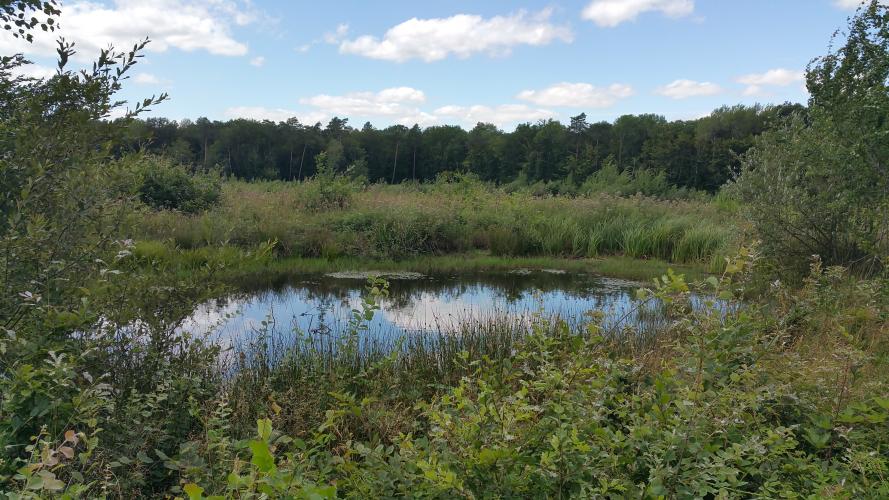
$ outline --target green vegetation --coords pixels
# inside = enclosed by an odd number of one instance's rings
[[[333,118],[325,125],[300,123],[295,117],[279,123],[238,119],[222,122],[201,118],[177,122],[157,117],[117,124],[126,128],[126,139],[118,146],[124,151],[147,151],[167,156],[198,171],[219,167],[225,175],[248,180],[303,180],[317,175],[323,168],[376,183],[429,182],[447,173],[468,172],[487,182],[531,188],[535,193],[572,194],[600,188],[609,193],[690,196],[697,190],[715,192],[740,168],[739,156],[749,149],[756,137],[790,114],[806,111],[802,105],[790,103],[767,107],[742,105],[719,108],[701,119],[670,122],[656,114],[624,115],[611,122],[588,123],[585,113],[572,117],[569,126],[553,120],[521,124],[513,132],[505,132],[488,123],[480,123],[468,131],[453,125],[427,127],[395,125],[380,130],[367,123],[359,129],[348,125],[348,118]],[[594,174],[610,166],[618,171],[613,175]],[[324,152],[325,164],[317,163],[318,154]]]
[[[146,156],[138,190],[141,201],[152,208],[177,210],[186,213],[193,213],[205,210],[216,204],[219,200],[221,188],[219,179],[209,174],[191,173],[181,166],[172,164],[168,159]]]
[[[674,201],[637,197],[625,198],[601,194],[581,197],[537,197],[527,193],[509,193],[465,177],[461,181],[414,185],[360,187],[343,180],[314,179],[303,183],[226,181],[220,205],[196,216],[167,210],[138,215],[132,224],[131,235],[138,239],[165,240],[182,249],[231,245],[248,248],[271,240],[280,256],[339,258],[411,259],[421,256],[484,251],[496,256],[538,256],[584,258],[617,255],[682,263],[714,263],[716,270],[733,245],[734,214],[705,201]]]
[[[464,498],[887,498],[889,493],[889,271],[884,129],[889,121],[889,9],[874,0],[854,17],[839,49],[809,66],[810,106],[751,140],[740,178],[714,197],[687,189],[721,185],[726,176],[710,170],[704,179],[677,183],[675,170],[643,173],[605,162],[580,180],[556,180],[539,150],[515,162],[504,156],[494,165],[520,165],[527,179],[500,187],[468,174],[441,174],[435,182],[366,185],[376,159],[340,170],[345,145],[316,152],[305,182],[230,179],[176,165],[176,155],[127,151],[137,113],[166,99],[163,95],[138,103],[123,121],[101,121],[120,105],[114,97],[148,41],[127,52],[104,51],[91,71],[67,71],[71,46],[60,43],[60,72],[45,81],[16,76],[22,56],[0,58],[0,485],[6,498],[389,498],[393,497]],[[263,275],[344,268],[485,270],[521,266],[650,273],[653,266],[678,268],[686,262],[699,281],[671,270],[638,293],[636,312],[660,319],[658,332],[641,339],[639,325],[625,319],[610,324],[596,310],[578,327],[538,313],[530,321],[466,319],[453,335],[377,340],[367,335],[368,323],[389,291],[386,281],[372,278],[344,333],[292,332],[294,342],[278,342],[268,321],[244,342],[232,346],[176,329],[194,306],[240,280]],[[559,137],[552,121],[505,134],[484,128],[474,136],[504,142],[534,131],[532,144]],[[38,10],[53,20],[54,3],[22,2],[3,8],[1,20]],[[7,27],[29,38],[41,19]],[[421,139],[466,133],[442,127],[422,132]],[[362,136],[339,123],[343,141]],[[567,130],[586,131],[580,118]]]

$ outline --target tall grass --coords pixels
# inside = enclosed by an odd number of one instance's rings
[[[230,374],[225,386],[234,409],[233,422],[236,428],[250,429],[258,414],[262,413],[273,395],[282,408],[282,430],[297,436],[304,436],[313,430],[312,424],[323,420],[325,410],[337,404],[337,391],[360,395],[384,390],[386,400],[405,403],[435,396],[445,387],[457,385],[463,377],[472,376],[481,365],[492,367],[510,365],[517,346],[534,330],[554,336],[569,334],[582,338],[589,334],[584,321],[574,325],[559,318],[529,311],[528,315],[518,316],[497,312],[484,316],[466,316],[433,331],[399,335],[376,331],[361,331],[356,349],[345,349],[343,339],[349,334],[338,329],[317,328],[310,331],[293,331],[270,320],[241,335],[241,339],[223,362],[223,370]],[[634,313],[604,322],[605,335],[600,341],[627,353],[649,344],[670,325],[661,306],[637,308]],[[395,428],[387,438],[394,438],[397,432],[410,432],[409,428]],[[406,415],[413,415],[408,405],[400,409]],[[371,435],[355,435],[361,439],[372,439]],[[593,316],[586,316],[580,320],[592,321]]]
[[[665,201],[640,196],[622,197],[600,194],[583,197],[537,197],[521,193],[510,193],[478,184],[458,189],[451,184],[385,186],[377,185],[355,190],[348,206],[319,211],[306,208],[303,198],[311,195],[306,184],[277,182],[250,183],[233,181],[224,184],[222,205],[196,216],[170,211],[145,211],[131,221],[131,232],[136,238],[166,240],[181,248],[192,249],[207,246],[234,245],[248,248],[262,242],[274,241],[279,256],[338,258],[348,256],[382,259],[400,259],[480,250],[503,256],[594,257],[612,255],[660,259],[678,263],[709,262],[714,255],[724,255],[731,246],[734,223],[733,214],[706,201]]]

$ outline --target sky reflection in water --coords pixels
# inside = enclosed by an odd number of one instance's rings
[[[368,325],[367,334],[390,337],[422,333],[454,333],[461,322],[486,321],[496,318],[505,318],[519,322],[526,321],[535,311],[547,316],[558,316],[575,325],[583,321],[587,311],[602,310],[606,315],[606,322],[621,318],[634,307],[633,295],[638,283],[585,274],[557,274],[541,270],[524,275],[504,273],[463,276],[436,276],[410,280],[390,279],[390,297],[385,300]],[[183,323],[179,330],[199,334],[211,333],[227,343],[238,344],[240,339],[262,327],[263,320],[271,323],[275,332],[327,332],[338,334],[346,327],[352,308],[359,308],[366,283],[359,279],[339,279],[322,276],[268,285],[202,304]]]

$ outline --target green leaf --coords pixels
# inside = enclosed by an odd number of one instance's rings
[[[62,481],[57,479],[55,475],[51,472],[47,471],[42,471],[37,474],[43,479],[43,489],[53,491],[59,491],[65,489],[65,483]]]
[[[183,488],[185,492],[188,496],[190,500],[197,500],[201,499],[204,491],[204,489],[194,483],[187,483]]]
[[[275,469],[274,459],[269,450],[268,444],[266,442],[257,440],[251,440],[249,444],[252,454],[251,463],[257,467],[261,472],[268,473]]]
[[[706,282],[711,285],[714,289],[718,287],[719,285],[719,281],[716,277],[712,276],[711,276],[707,278]]]
[[[272,423],[270,419],[267,418],[263,419],[257,419],[257,432],[260,439],[265,442],[268,442],[270,439],[272,431]]]

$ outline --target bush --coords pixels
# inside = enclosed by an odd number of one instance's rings
[[[191,173],[184,167],[180,165],[175,165],[167,159],[151,156],[146,156],[139,188],[139,196],[144,203],[156,209],[167,209],[176,210],[187,213],[196,213],[207,209],[217,204],[221,195],[221,181],[218,175],[211,173]]]
[[[303,206],[310,211],[319,211],[331,209],[342,209],[349,206],[355,186],[352,180],[344,176],[337,175],[328,164],[327,155],[324,151],[315,156],[317,172],[314,177],[304,183],[304,193]]]
[[[629,196],[637,193],[648,196],[655,196],[667,198],[672,197],[678,197],[682,192],[668,182],[665,173],[643,169],[634,171],[625,170],[621,173],[613,159],[609,157],[603,164],[602,168],[588,177],[579,188],[580,192],[588,195],[602,193],[624,196]]]
[[[764,252],[780,267],[801,276],[811,255],[819,255],[825,264],[850,266],[864,273],[878,272],[889,251],[889,182],[886,170],[889,159],[886,137],[889,130],[889,7],[873,2],[862,7],[853,19],[844,45],[836,51],[814,61],[807,70],[807,87],[811,96],[809,110],[803,115],[795,115],[782,127],[762,135],[744,157],[742,174],[734,188],[746,203],[748,214],[763,243]]]

